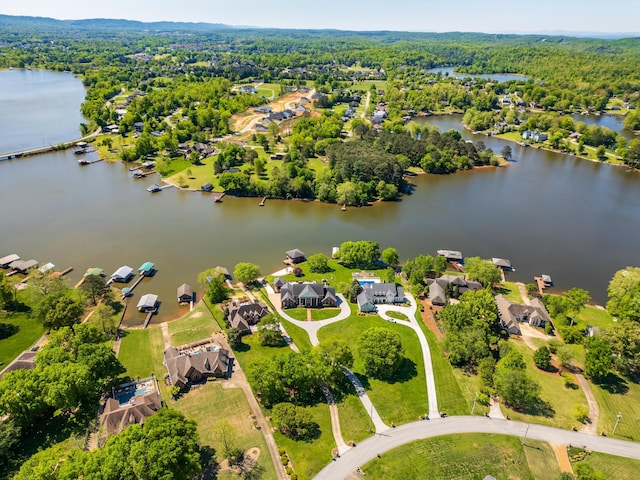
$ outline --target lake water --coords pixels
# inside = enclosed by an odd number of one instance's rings
[[[75,139],[80,137],[80,124],[85,121],[80,112],[80,107],[85,95],[85,90],[80,80],[68,73],[64,73],[36,70],[0,70],[0,153],[7,153],[56,144]]]
[[[158,274],[142,282],[135,291],[134,305],[145,292],[158,294],[162,303],[156,322],[172,318],[185,310],[176,303],[176,288],[184,282],[196,285],[197,272],[220,264],[232,270],[236,262],[247,261],[259,264],[265,274],[283,267],[284,251],[297,247],[309,254],[317,252],[331,253],[331,248],[347,240],[371,239],[398,249],[402,259],[444,248],[460,250],[467,256],[510,258],[517,271],[509,276],[516,280],[531,281],[533,276],[548,272],[560,290],[576,286],[588,289],[599,302],[606,302],[606,287],[615,270],[640,263],[636,245],[640,244],[640,176],[618,168],[511,144],[516,161],[504,168],[489,168],[446,176],[421,175],[414,179],[415,192],[401,201],[342,211],[338,206],[316,203],[268,200],[263,208],[258,206],[259,199],[226,197],[222,203],[214,204],[212,195],[168,189],[152,195],[145,188],[159,179],[133,180],[124,164],[102,162],[80,168],[71,150],[0,163],[0,257],[10,253],[55,264],[60,268],[75,267],[69,278],[74,284],[89,267],[101,267],[109,274],[124,264],[136,268],[146,261],[156,262]],[[451,128],[461,129],[460,115],[424,119],[444,130]],[[463,132],[465,139],[482,140],[498,153],[506,142]],[[126,323],[140,324],[143,317],[132,309]]]
[[[526,81],[530,78],[528,76],[509,73],[476,74],[459,73],[455,71],[455,67],[438,67],[436,68],[428,69],[427,72],[435,74],[440,73],[443,75],[447,75],[454,78],[481,78],[495,80],[499,82],[504,82],[514,80]]]
[[[581,121],[588,125],[595,125],[608,128],[617,132],[628,140],[631,140],[639,137],[631,130],[623,129],[624,116],[620,115],[612,115],[608,114],[600,115],[587,115],[575,114],[571,116],[575,122]]]

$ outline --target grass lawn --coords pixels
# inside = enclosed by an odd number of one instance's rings
[[[210,338],[212,334],[222,331],[204,303],[200,302],[193,311],[186,314],[178,320],[168,323],[168,328],[170,335],[172,345],[177,346],[186,344],[203,339]]]
[[[502,287],[503,292],[501,292],[505,297],[508,300],[512,303],[518,304],[522,304],[523,300],[518,287],[515,283],[511,282],[501,282],[500,285]]]
[[[407,316],[400,312],[393,311],[389,311],[386,313],[389,317],[404,321],[408,321],[408,320]]]
[[[565,388],[564,379],[557,373],[544,372],[538,369],[533,362],[533,351],[523,342],[512,339],[509,343],[518,351],[523,354],[527,367],[527,374],[542,386],[540,397],[542,401],[539,408],[536,412],[521,413],[508,408],[503,405],[503,411],[513,419],[526,422],[537,423],[567,429],[579,425],[574,416],[575,404],[587,405],[587,400],[581,388]],[[577,379],[573,383],[578,386]]]
[[[401,325],[385,321],[376,316],[360,316],[353,314],[348,319],[323,327],[319,332],[319,338],[321,342],[325,341],[342,339],[352,346],[354,361],[353,371],[358,375],[366,389],[369,396],[385,423],[401,424],[417,420],[419,416],[428,411],[428,404],[424,368],[420,344],[414,332],[410,329]],[[384,381],[367,377],[364,373],[364,366],[356,348],[358,338],[362,332],[371,327],[382,327],[397,332],[400,336],[407,360],[398,376],[393,381]]]
[[[24,351],[27,350],[41,337],[45,330],[41,323],[27,313],[14,313],[0,317],[0,325],[7,325],[0,328],[1,335],[0,338],[0,370],[6,366]]]
[[[346,395],[337,402],[339,413],[341,432],[345,442],[353,441],[357,443],[373,435],[373,427],[370,420],[369,415],[364,408],[360,400],[355,394],[355,388],[352,393]]]
[[[298,476],[299,480],[309,480],[327,464],[331,461],[331,451],[336,446],[332,434],[330,416],[329,410],[327,405],[323,403],[310,407],[303,408],[312,415],[313,420],[319,425],[320,433],[320,437],[310,442],[292,440],[279,432],[274,432],[274,436],[278,445],[286,450],[294,469]]]
[[[251,409],[242,390],[237,388],[231,389],[223,389],[220,382],[208,382],[203,386],[192,390],[177,401],[169,400],[168,402],[171,407],[180,411],[187,417],[196,421],[200,438],[200,444],[209,446],[215,449],[217,453],[218,461],[222,461],[220,454],[222,446],[216,437],[216,430],[222,422],[226,422],[231,428],[235,438],[233,443],[244,451],[256,447],[260,449],[259,463],[265,471],[258,477],[266,479],[277,479],[276,473],[263,435],[260,431],[253,428],[253,420],[251,416]],[[217,479],[238,478],[227,472],[221,472]]]
[[[349,284],[353,281],[352,273],[362,271],[359,269],[350,269],[342,265],[335,260],[329,259],[329,267],[333,270],[326,273],[311,273],[307,262],[296,265],[301,268],[303,274],[300,278],[292,274],[281,277],[285,282],[310,281],[316,281],[320,282],[322,279],[326,279],[330,285],[335,287],[341,283]],[[386,269],[380,269],[376,270],[367,270],[367,272],[371,272],[376,276],[384,277],[386,273]],[[266,279],[269,283],[273,283],[273,276],[267,276]]]
[[[598,429],[611,436],[619,412],[622,416],[616,430],[615,437],[627,440],[640,441],[640,417],[637,413],[640,409],[640,385],[611,373],[607,378],[606,383],[598,384],[591,383],[592,390],[600,408],[600,417]]]
[[[587,463],[594,467],[595,470],[604,474],[606,478],[620,480],[634,480],[638,478],[638,473],[640,470],[640,461],[638,460],[615,456],[597,452],[593,452],[586,457],[584,461],[578,463]]]
[[[408,444],[383,454],[381,458],[370,462],[362,467],[367,479],[382,479],[386,480],[427,478],[431,480],[449,480],[453,479],[464,480],[480,479],[489,474],[500,480],[515,479],[526,480],[535,478],[529,466],[527,456],[519,438],[501,435],[479,434],[460,434],[427,439]],[[546,460],[556,462],[554,455]]]
[[[611,328],[615,325],[611,315],[605,310],[587,305],[576,317],[577,322],[607,330]]]
[[[129,330],[125,331],[121,341],[118,358],[126,369],[126,375],[136,379],[137,376],[144,377],[148,377],[153,370],[153,361],[151,357],[150,342],[150,330],[147,329],[143,330]]]
[[[280,321],[293,341],[300,351],[308,351],[312,349],[312,346],[308,336],[307,332],[286,320],[281,318]]]
[[[445,412],[449,415],[468,415],[471,411],[471,404],[475,396],[475,392],[478,391],[477,385],[465,388],[461,388],[463,384],[457,380],[456,371],[445,356],[442,343],[438,341],[434,334],[426,327],[419,317],[420,313],[418,311],[416,315],[429,344],[435,379],[436,389],[438,401],[438,407],[441,412]],[[480,414],[485,413],[484,407],[480,405],[476,405],[475,413]]]
[[[542,441],[527,439],[526,444],[523,448],[527,461],[529,467],[532,474],[535,479],[556,479],[562,473],[554,451],[550,444]]]
[[[243,337],[243,342],[244,346],[234,351],[235,355],[246,374],[250,366],[258,361],[289,352],[292,350],[287,346],[273,347],[264,346],[260,345],[257,335],[247,335]]]
[[[222,191],[216,178],[214,177],[213,166],[214,157],[208,157],[203,160],[201,165],[193,165],[184,160],[185,165],[181,169],[174,168],[174,163],[181,162],[181,160],[177,159],[172,160],[172,169],[174,172],[164,177],[169,183],[178,184],[179,177],[183,177],[186,184],[186,188],[199,189],[205,183],[213,183],[215,191]],[[186,174],[187,168],[191,171],[191,177]]]
[[[307,320],[307,309],[305,308],[300,307],[296,308],[293,308],[285,310],[287,314],[296,320],[305,321]]]

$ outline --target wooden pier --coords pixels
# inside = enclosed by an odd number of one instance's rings
[[[138,285],[145,277],[146,276],[140,275],[132,285],[133,286],[129,287],[129,293],[133,292],[133,291]]]
[[[157,313],[157,308],[148,312],[143,324],[142,328],[145,329],[147,328],[149,323],[150,323],[152,316]]]
[[[263,197],[262,201],[259,204],[259,206],[264,206],[266,202],[267,197]]]
[[[534,277],[534,281],[535,281],[538,288],[539,293],[541,296],[544,292],[545,287],[546,289],[546,285],[545,283],[541,277]]]
[[[220,203],[226,194],[226,192],[224,192],[214,197],[214,202],[216,203]]]
[[[78,160],[78,165],[82,166],[89,165],[91,164],[100,162],[104,160],[105,159],[100,158],[98,159],[91,160],[83,159]]]
[[[144,172],[140,170],[137,169],[133,171],[132,177],[135,179],[141,179],[146,177],[147,176],[156,172],[155,170],[147,171],[149,172]]]

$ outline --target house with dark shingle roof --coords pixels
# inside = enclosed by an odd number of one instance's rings
[[[475,281],[466,280],[465,277],[447,274],[435,279],[427,279],[428,293],[428,297],[430,298],[433,305],[444,306],[447,302],[447,290],[450,288],[455,288],[459,295],[470,290],[478,290],[482,288],[481,284]]]
[[[182,388],[190,384],[212,376],[222,378],[228,376],[232,361],[227,350],[219,348],[215,350],[203,349],[197,351],[197,353],[184,351],[180,352],[176,347],[171,347],[164,351],[165,362],[171,384]]]
[[[238,305],[232,305],[228,310],[227,317],[231,327],[239,329],[246,333],[250,332],[250,326],[255,325],[266,315],[269,313],[268,307],[262,302],[254,302],[254,303]]]
[[[375,304],[387,304],[404,303],[405,300],[403,288],[394,283],[374,283],[362,285],[362,291],[357,298],[357,302],[360,312],[371,312],[376,311]]]
[[[280,290],[282,308],[291,308],[299,306],[312,308],[325,307],[323,306],[333,307],[337,306],[337,299],[335,289],[315,282],[287,283],[282,286]]]
[[[162,401],[155,377],[146,380],[151,382],[145,386],[146,392],[141,395],[133,394],[142,386],[137,382],[121,385],[115,390],[120,392],[107,399],[100,415],[100,424],[109,435],[118,434],[129,425],[134,424],[144,424],[147,418],[156,413],[162,406]]]

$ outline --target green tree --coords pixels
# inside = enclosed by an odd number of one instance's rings
[[[483,287],[488,288],[495,284],[500,282],[501,278],[500,269],[489,260],[485,260],[478,257],[465,258],[465,269],[467,278],[476,280],[481,283]]]
[[[495,371],[496,364],[495,360],[492,356],[488,356],[479,361],[477,369],[478,375],[480,379],[482,385],[489,388],[493,387],[493,375]]]
[[[390,379],[401,367],[404,360],[404,351],[400,337],[397,333],[385,328],[377,327],[373,327],[363,332],[359,337],[357,343],[359,355],[364,365],[364,370],[367,376],[384,379]]]
[[[265,165],[266,165],[265,161],[261,158],[256,158],[254,161],[254,165],[253,165],[255,173],[259,176],[261,176],[265,171]]]
[[[607,310],[613,315],[621,319],[625,319],[640,322],[640,267],[627,267],[624,269],[617,271],[609,284],[608,289],[609,300],[607,304]]]
[[[356,185],[349,181],[347,181],[338,185],[336,189],[336,201],[338,204],[349,205],[359,205],[359,200],[358,191]]]
[[[226,331],[227,335],[227,339],[229,344],[232,349],[236,349],[240,348],[243,344],[242,340],[243,336],[242,330],[235,328],[230,328]]]
[[[0,421],[0,471],[8,472],[11,471],[11,466],[18,453],[18,448],[20,444],[22,429],[18,423],[9,418],[4,420]]]
[[[357,301],[357,297],[363,290],[361,284],[357,280],[353,280],[349,285],[347,291],[346,289],[345,295],[350,303],[354,303]]]
[[[242,461],[243,457],[243,451],[238,445],[237,434],[231,425],[227,420],[220,420],[213,429],[214,436],[218,442],[222,446],[221,451],[222,457],[229,462],[230,465],[236,465]]]
[[[607,159],[606,149],[604,145],[601,145],[597,147],[596,152],[596,156],[598,160],[605,162]]]
[[[236,265],[234,271],[234,276],[237,280],[246,285],[253,283],[261,274],[259,266],[254,264],[245,262],[241,262]]]
[[[372,241],[348,241],[342,243],[336,256],[339,260],[347,266],[365,268],[374,265],[380,257],[379,243]]]
[[[117,326],[117,321],[114,317],[114,309],[110,306],[104,303],[100,303],[95,309],[91,317],[91,323],[95,325],[106,335],[112,335],[115,333]]]
[[[317,253],[307,258],[307,263],[311,272],[316,273],[325,273],[331,271],[331,269],[329,266],[329,258],[325,255],[321,253]]]
[[[609,372],[612,365],[612,353],[610,344],[605,338],[599,337],[589,337],[585,343],[586,352],[585,357],[585,372],[589,378],[594,381],[598,381],[605,377]]]
[[[97,305],[97,300],[104,294],[107,287],[105,278],[101,276],[97,275],[87,275],[79,288],[90,298],[93,305]]]
[[[229,298],[230,289],[226,286],[226,281],[223,275],[219,273],[213,275],[210,279],[207,284],[206,293],[206,297],[208,301],[212,304],[218,304],[223,302]]]
[[[573,361],[574,357],[572,348],[566,345],[562,345],[564,346],[559,347],[556,354],[559,361],[562,367],[568,369],[573,367]]]
[[[627,320],[621,320],[616,323],[608,333],[608,337],[612,351],[615,355],[614,364],[616,370],[625,375],[630,375],[640,371],[640,323]]]
[[[502,157],[505,161],[509,161],[512,157],[512,149],[509,145],[505,145],[502,149],[501,151],[501,155]]]
[[[521,410],[534,404],[538,399],[539,394],[541,390],[541,386],[526,375],[526,365],[521,354],[513,350],[498,362],[494,376],[494,384],[497,392],[506,404],[518,410]]]
[[[57,329],[66,326],[71,326],[79,322],[84,310],[82,304],[65,292],[58,292],[45,297],[42,302],[38,307],[39,314],[44,325],[49,328]]]
[[[568,308],[568,312],[571,316],[571,327],[576,319],[575,318],[584,308],[586,304],[591,298],[591,296],[588,291],[578,288],[572,288],[565,293],[567,301]]]
[[[582,404],[575,404],[574,416],[578,422],[585,424],[589,421],[589,410]]]
[[[283,434],[294,439],[299,440],[307,439],[315,436],[319,429],[319,425],[314,421],[310,413],[305,409],[290,403],[279,403],[274,406],[272,412],[272,419],[275,427],[279,429]]]
[[[388,265],[398,265],[399,261],[399,256],[397,251],[395,248],[389,247],[382,251],[381,257],[383,262],[384,262]]]
[[[549,349],[545,346],[539,348],[535,351],[533,356],[534,362],[539,369],[547,371],[551,370],[552,365],[551,362],[551,355]]]
[[[275,347],[283,345],[284,341],[280,327],[280,326],[276,318],[273,314],[268,314],[262,318],[258,324],[258,337],[261,345]]]

